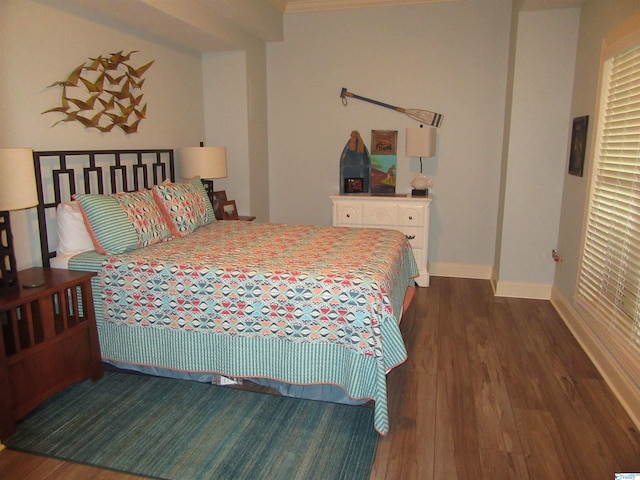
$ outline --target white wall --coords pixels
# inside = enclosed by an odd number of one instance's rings
[[[204,120],[202,96],[202,69],[200,55],[179,50],[135,36],[135,32],[122,31],[114,27],[102,26],[84,18],[32,0],[2,0],[0,9],[0,148],[29,147],[36,150],[110,148],[175,148],[185,145],[196,145],[204,136]],[[127,135],[118,128],[109,133],[101,133],[94,129],[86,129],[76,121],[52,126],[60,117],[54,114],[41,115],[43,111],[59,105],[60,92],[59,88],[47,88],[52,82],[65,79],[73,69],[90,58],[119,51],[139,50],[132,57],[136,65],[142,65],[152,60],[156,61],[145,75],[146,81],[143,87],[144,100],[148,103],[147,118],[141,122],[138,133]],[[40,264],[40,260],[37,219],[35,209],[10,213],[19,269]]]
[[[432,110],[446,115],[439,131],[437,158],[424,161],[426,174],[434,177],[430,243],[430,260],[434,274],[452,264],[473,268],[480,266],[488,273],[493,265],[495,241],[510,26],[511,4],[510,0],[493,0],[480,2],[453,2],[285,15],[285,42],[269,44],[267,49],[271,220],[277,222],[331,224],[331,205],[328,196],[338,191],[339,158],[352,130],[358,130],[369,145],[371,129],[398,130],[398,193],[408,193],[413,174],[419,167],[416,159],[409,161],[404,156],[405,128],[419,125],[403,114],[351,98],[347,107],[342,106],[339,96],[342,86],[354,93],[402,107]]]
[[[499,268],[496,294],[507,296],[549,298],[556,267],[550,252],[556,247],[568,135],[571,126],[570,107],[580,9],[560,9],[519,13],[509,143],[507,161],[505,197],[504,201],[501,246],[497,261]]]

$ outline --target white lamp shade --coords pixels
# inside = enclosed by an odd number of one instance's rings
[[[406,157],[419,157],[426,158],[435,156],[436,148],[436,138],[437,128],[428,127],[406,128]]]
[[[187,179],[192,178],[197,176],[203,179],[210,179],[223,178],[227,177],[227,167],[226,148],[218,146],[208,147],[184,147],[178,149],[178,162],[180,170],[180,176]]]
[[[7,149],[0,149],[0,211],[7,211],[24,209],[33,207],[38,204],[38,199],[34,167],[33,154],[32,149],[22,148],[11,148]]]

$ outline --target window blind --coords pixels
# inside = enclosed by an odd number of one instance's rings
[[[629,382],[636,388],[640,388],[640,45],[608,60],[605,65],[602,115],[598,120],[598,139],[584,244],[578,280],[576,303],[584,312],[590,327],[610,357],[619,367]]]

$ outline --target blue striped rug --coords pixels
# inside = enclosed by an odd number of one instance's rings
[[[167,479],[368,479],[375,454],[378,436],[373,427],[373,409],[264,394],[188,381],[110,372],[105,372],[105,376],[97,382],[86,381],[69,387],[45,402],[19,423],[17,433],[4,443],[8,448],[134,474]]]

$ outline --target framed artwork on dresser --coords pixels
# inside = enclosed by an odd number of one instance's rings
[[[397,140],[398,132],[390,130],[371,130],[371,155],[397,155]]]
[[[227,201],[226,191],[213,191],[213,207],[216,220],[223,220],[223,213],[222,208],[223,204]]]
[[[238,220],[239,218],[235,200],[228,201],[222,202],[222,220]]]
[[[360,177],[352,177],[344,179],[344,193],[364,193],[364,178]]]
[[[394,194],[396,186],[397,150],[397,140],[398,132],[393,130],[372,130],[371,151],[371,193],[375,195],[378,194]]]

